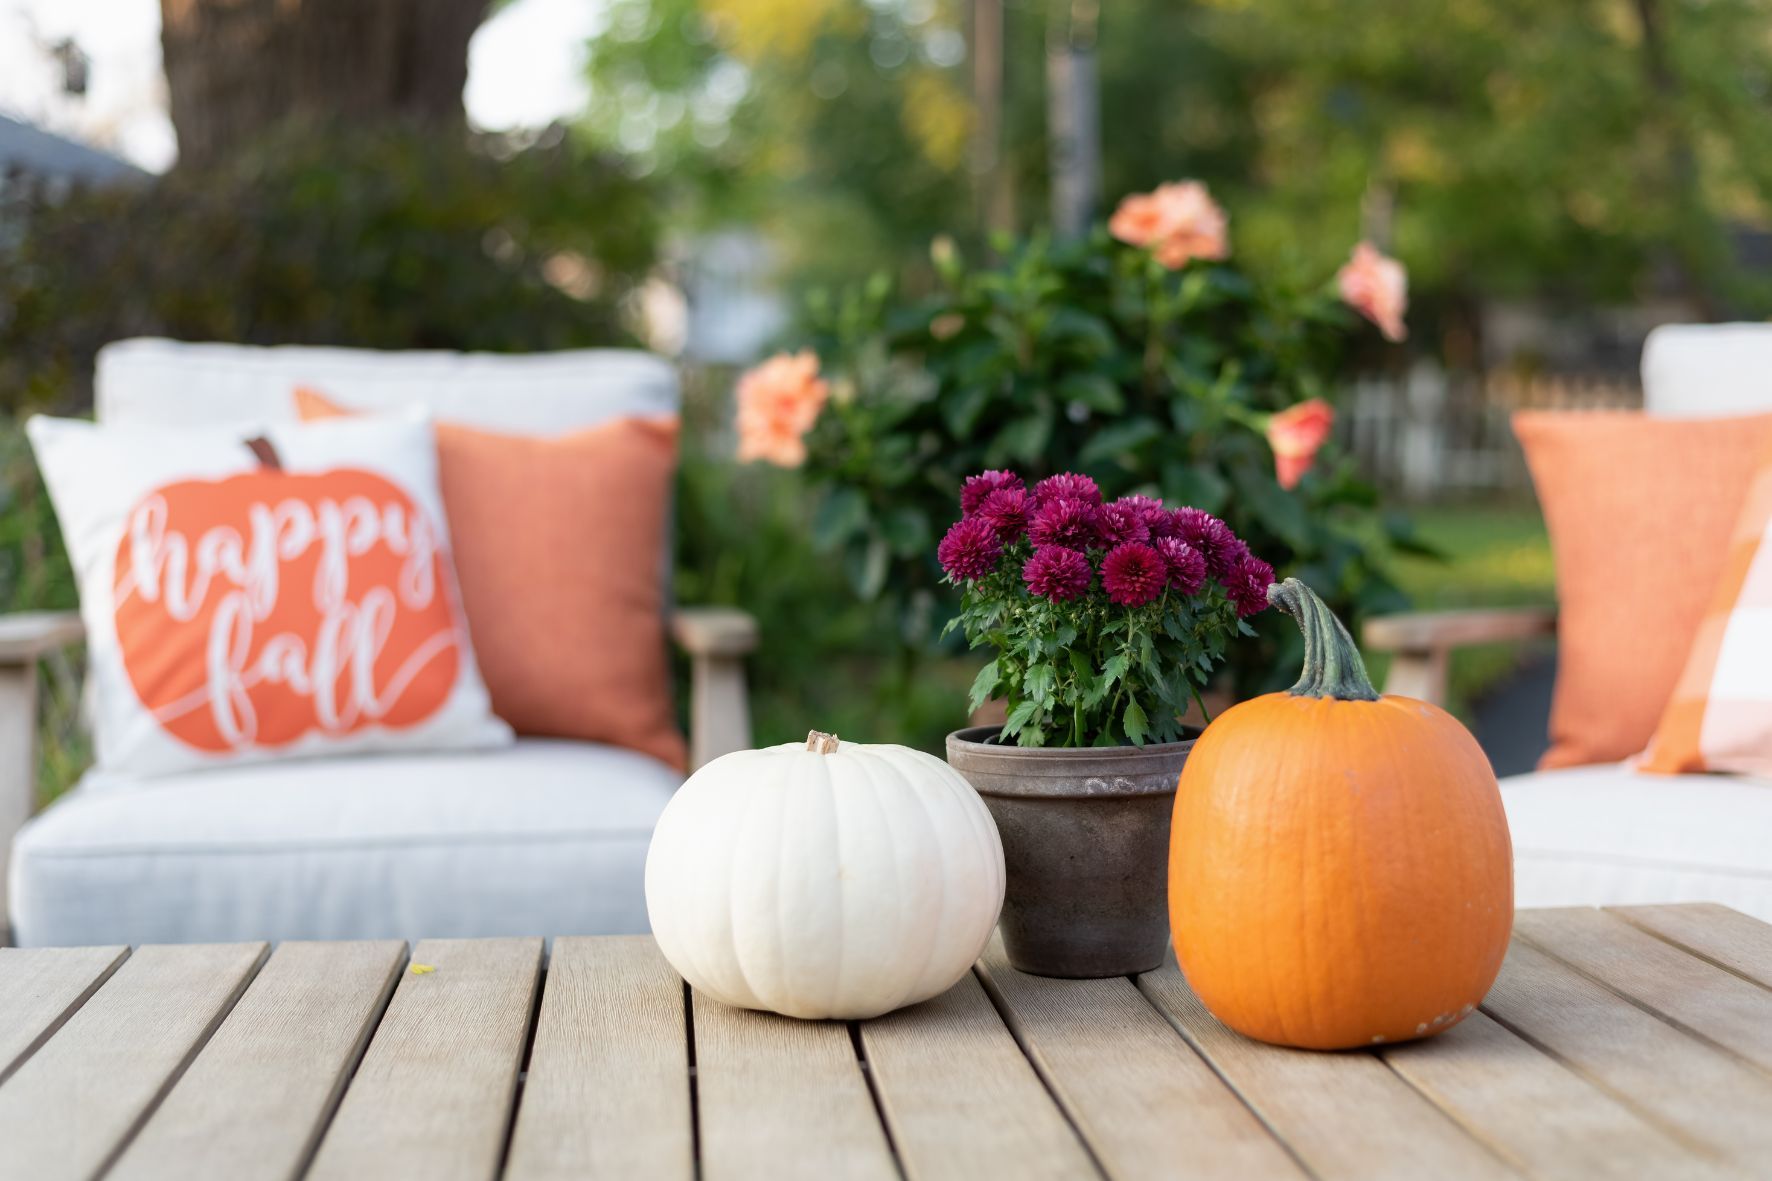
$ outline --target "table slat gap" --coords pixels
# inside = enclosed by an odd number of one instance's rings
[[[274,949],[231,1011],[117,1162],[110,1176],[117,1181],[139,1181],[196,1176],[272,1179],[298,1175],[312,1158],[331,1114],[342,1097],[350,1069],[364,1050],[377,1018],[391,994],[406,953],[403,942],[391,941],[343,943],[287,942]]]
[[[1020,1022],[980,961],[974,966],[973,974],[1047,1094],[1070,1128],[1101,1178],[1110,1178],[1109,1173],[1049,1071],[1040,1054],[1032,1047]]]
[[[874,1074],[865,1049],[859,1021],[850,1020],[845,1023],[855,1058],[886,1142],[886,1146],[901,1179],[907,1177],[907,1171],[883,1103],[877,1079]]]
[[[127,946],[91,948],[0,949],[0,1037],[0,1085],[32,1055],[36,1053],[112,975],[131,953]]]
[[[550,978],[548,955],[544,944],[543,960],[532,997],[525,1038],[516,1075],[508,1116],[497,1167],[493,1174],[495,1178],[504,1178],[514,1143],[516,1127],[525,1097],[529,1072],[542,1009]]]
[[[1120,1179],[1173,1177],[1184,1167],[1190,1176],[1228,1178],[1306,1176],[1292,1155],[1174,1028],[1139,986],[1126,977],[1089,980],[1060,980],[1027,975],[1011,969],[1000,939],[989,946],[982,966],[1008,1013],[1023,1026],[1025,1039],[1108,1176]]]
[[[1300,1171],[1316,1181],[1320,1181],[1318,1175],[1272,1123],[1266,1112],[1227,1075],[1221,1066],[1196,1039],[1190,1031],[1155,998],[1151,996],[1140,976],[1133,980],[1140,993],[1205,1064],[1229,1092],[1235,1096],[1296,1164]]]
[[[639,1177],[691,1181],[694,1175],[693,1116],[687,1085],[687,1029],[682,982],[648,936],[558,937],[533,1023],[527,1074],[516,1107],[503,1174],[510,1181],[565,1181],[578,1178]]]
[[[1533,1176],[1532,1172],[1516,1153],[1497,1141],[1459,1111],[1448,1105],[1429,1087],[1424,1085],[1401,1069],[1389,1054],[1375,1049],[1371,1051],[1358,1051],[1369,1054],[1382,1064],[1406,1086],[1463,1130],[1467,1136],[1481,1145],[1508,1167],[1523,1176]],[[1448,1036],[1452,1030],[1446,1030],[1435,1038]]]
[[[1516,937],[1658,1020],[1772,1078],[1772,991],[1598,909],[1522,911]]]
[[[423,1176],[432,1181],[490,1177],[502,1156],[520,1060],[541,966],[541,939],[530,938],[424,940],[411,950],[411,959],[435,969],[419,976],[405,971],[310,1166],[312,1177]]]
[[[24,1061],[0,1092],[0,1145],[5,1145],[7,1175],[34,1179],[98,1175],[115,1161],[208,1040],[266,959],[266,943],[217,945],[150,945],[134,952],[40,1050]]]
[[[1763,988],[1772,989],[1772,925],[1715,904],[1674,904],[1662,905],[1607,907],[1602,909],[1662,941]]]
[[[1513,1178],[1519,1174],[1489,1143],[1475,1136],[1414,1085],[1368,1050],[1332,1054],[1263,1044],[1229,1030],[1205,1009],[1172,958],[1163,967],[1140,977],[1140,988],[1218,1069],[1218,1073],[1314,1176],[1330,1181],[1346,1178]]]
[[[692,1168],[695,1181],[702,1181],[703,1173],[701,1116],[692,988],[686,980],[681,982],[681,988],[684,1019],[687,1074],[689,1100]]]
[[[1690,1036],[1516,936],[1501,974],[1479,1011],[1618,1101],[1692,1151],[1750,1165],[1772,1150],[1772,1121],[1740,1119],[1743,1095],[1758,1096],[1764,1110],[1772,1110],[1772,1088],[1763,1075],[1705,1042]]]

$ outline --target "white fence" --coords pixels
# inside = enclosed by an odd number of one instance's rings
[[[1642,395],[1637,383],[1613,377],[1522,377],[1511,374],[1448,374],[1434,366],[1421,363],[1402,378],[1364,378],[1341,400],[1338,436],[1371,479],[1413,501],[1459,496],[1523,493],[1530,488],[1529,475],[1510,424],[1511,414],[1521,409],[1641,409]]]

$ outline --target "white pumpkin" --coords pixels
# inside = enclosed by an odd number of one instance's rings
[[[802,1018],[864,1019],[938,995],[964,976],[992,936],[1005,893],[1004,857],[995,824],[976,792],[944,760],[902,746],[843,743],[815,732],[806,742],[729,754],[698,770],[677,792],[657,823],[646,864],[646,897],[653,933],[668,962],[696,989],[724,1003]]]

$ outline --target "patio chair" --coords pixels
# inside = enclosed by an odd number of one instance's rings
[[[96,771],[33,819],[38,661],[82,636],[73,612],[0,616],[0,869],[0,901],[20,944],[42,945],[343,938],[633,933],[647,930],[641,871],[654,822],[681,780],[679,772],[645,755],[586,742],[528,737],[492,751],[291,760],[144,779]],[[352,405],[372,409],[424,404],[440,418],[512,433],[552,434],[590,427],[620,415],[675,412],[679,386],[671,365],[646,353],[606,350],[515,356],[220,346],[137,339],[108,346],[99,356],[95,402],[100,422],[135,425],[246,424],[294,419],[292,391],[298,381],[319,382]],[[694,766],[751,743],[742,658],[756,643],[755,623],[740,611],[704,608],[675,610],[667,629],[691,660],[690,747]]]
[[[1772,921],[1772,781],[1726,775],[1642,775],[1619,763],[1545,771],[1509,777],[1501,782],[1515,849],[1515,899],[1520,906],[1600,905],[1698,901],[1719,902]],[[1647,413],[1670,417],[1708,417],[1772,411],[1772,325],[1663,326],[1651,333],[1644,351],[1642,374]],[[1368,621],[1363,637],[1366,648],[1394,654],[1385,691],[1441,703],[1445,700],[1450,653],[1458,647],[1523,640],[1555,633],[1554,611],[1529,609],[1447,612],[1386,617]]]

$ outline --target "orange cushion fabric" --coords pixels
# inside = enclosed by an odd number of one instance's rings
[[[620,418],[598,427],[554,438],[512,436],[446,423],[437,424],[438,473],[468,626],[494,711],[520,733],[597,741],[641,751],[680,769],[687,767],[686,744],[676,724],[664,635],[663,552],[678,433],[676,418]],[[295,403],[303,420],[353,414],[311,389],[297,389]]]
[[[1772,777],[1772,456],[1770,452],[1751,484],[1736,525],[1723,570],[1681,676],[1640,769],[1653,773],[1728,772]]]
[[[1772,439],[1772,415],[1698,420],[1668,419],[1623,412],[1520,412],[1512,420],[1529,465],[1550,534],[1557,572],[1559,615],[1558,671],[1551,718],[1551,747],[1539,765],[1549,768],[1624,760],[1641,752],[1649,742],[1671,696],[1729,555],[1730,541],[1747,490]]]

